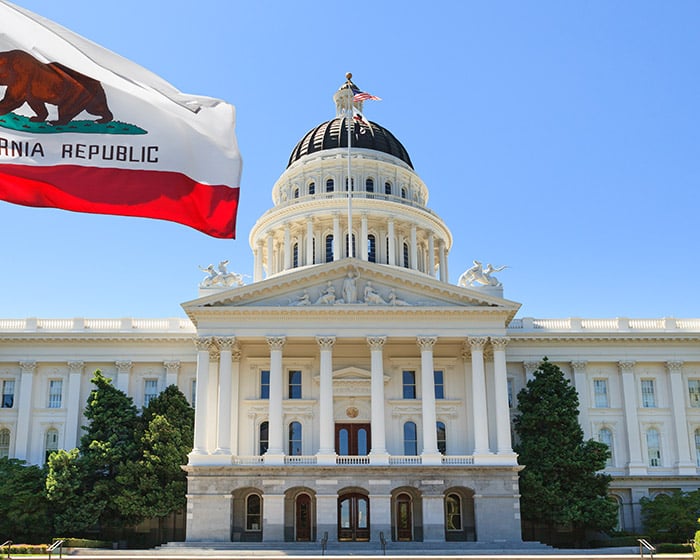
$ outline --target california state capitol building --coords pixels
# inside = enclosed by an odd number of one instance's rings
[[[255,261],[252,281],[248,283],[224,261],[207,269],[196,298],[182,304],[188,318],[140,319],[0,319],[0,454],[42,465],[53,450],[78,447],[93,372],[98,368],[141,407],[171,384],[177,385],[195,407],[195,443],[185,468],[188,478],[186,540],[194,542],[263,541],[273,543],[304,541],[377,541],[381,534],[392,541],[507,543],[521,542],[517,457],[513,450],[513,422],[518,396],[544,356],[561,368],[578,392],[583,435],[609,445],[612,455],[604,471],[612,476],[610,495],[618,504],[619,530],[641,531],[640,498],[700,487],[700,319],[567,318],[543,319],[517,316],[521,304],[505,298],[500,267],[475,260],[453,285],[448,280],[448,262],[453,240],[449,227],[429,205],[429,189],[413,167],[408,151],[390,131],[377,123],[353,123],[348,147],[349,90],[347,82],[334,94],[336,117],[314,127],[300,139],[272,190],[273,206],[257,220],[248,237]]]

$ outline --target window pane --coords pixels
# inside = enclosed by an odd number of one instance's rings
[[[460,497],[454,494],[451,494],[446,497],[445,504],[446,519],[445,523],[447,531],[462,531],[461,514],[461,502]]]
[[[260,424],[259,431],[259,455],[263,455],[267,452],[269,443],[269,423],[266,421]]]
[[[649,463],[649,466],[653,467],[657,467],[661,465],[659,434],[657,430],[652,428],[648,430],[646,434]]]
[[[349,431],[343,427],[338,433],[339,447],[338,454],[345,456],[349,455]]]
[[[357,448],[358,446],[357,454],[365,456],[369,453],[368,444],[368,434],[366,429],[360,428],[357,432]]]
[[[514,383],[513,379],[509,378],[507,380],[507,390],[508,406],[509,408],[513,408],[514,404],[514,391],[513,387]]]
[[[261,527],[260,523],[261,519],[261,501],[259,496],[255,495],[250,495],[247,500],[246,509],[246,529],[249,531],[260,531]]]
[[[446,452],[446,428],[444,423],[439,421],[436,425],[437,435],[437,443],[438,451],[444,455]]]
[[[269,399],[270,379],[270,374],[269,370],[262,370],[260,373],[260,399]]]
[[[315,194],[315,184],[314,182],[310,182],[308,186],[308,194],[311,195]]]
[[[288,398],[291,399],[302,399],[302,375],[300,370],[290,370],[289,375]]]
[[[368,247],[368,262],[376,262],[376,239],[374,235],[370,234],[367,239]]]
[[[49,397],[48,408],[61,408],[62,402],[62,380],[51,380],[49,383]]]
[[[689,397],[690,406],[696,408],[700,407],[700,379],[693,379],[688,381],[688,385]]]
[[[417,433],[416,424],[412,422],[406,422],[404,425],[404,455],[414,456],[418,454],[417,445]]]
[[[607,384],[607,380],[603,379],[594,379],[594,385],[595,407],[598,408],[609,408],[608,395]]]
[[[695,431],[695,440],[696,458],[696,462],[699,467],[700,465],[700,429],[699,429]],[[8,433],[8,438],[9,436],[9,431]]]
[[[599,442],[607,445],[610,451],[611,456],[606,462],[606,466],[612,466],[613,462],[612,461],[612,452],[613,448],[612,437],[612,433],[608,428],[603,428],[599,431],[598,438]]]
[[[302,455],[302,427],[300,423],[295,421],[289,424],[289,430],[288,455],[295,456]]]
[[[144,406],[148,406],[151,400],[157,396],[158,392],[158,380],[144,380]]]
[[[12,408],[14,401],[14,392],[15,380],[3,380],[3,388],[2,401],[0,405],[3,408]]]
[[[10,435],[10,431],[7,429],[2,429],[0,432],[0,458],[5,458],[9,457]]]
[[[326,183],[326,192],[333,192],[334,190],[334,183],[333,179],[328,179]]]
[[[434,373],[435,395],[435,399],[445,399],[444,384],[444,372],[441,370],[435,370]]]
[[[368,515],[368,502],[366,498],[358,498],[357,505],[358,509],[357,526],[358,529],[367,529],[368,527],[369,516]]]
[[[325,257],[325,262],[332,262],[334,258],[333,247],[333,235],[326,236]]]
[[[652,408],[656,407],[655,396],[654,380],[649,379],[641,381],[642,399],[642,406],[645,408]]]
[[[415,371],[404,370],[403,373],[403,399],[416,399],[416,388]]]

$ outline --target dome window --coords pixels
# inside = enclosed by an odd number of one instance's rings
[[[370,193],[374,192],[374,182],[372,178],[367,178],[366,181],[365,190]]]
[[[296,187],[293,192],[293,197],[294,199],[298,199],[300,194],[299,189],[300,188]]]
[[[332,179],[328,179],[326,182],[326,192],[328,192],[329,193],[334,191],[334,180]]]
[[[330,234],[326,236],[325,249],[325,262],[331,262],[334,260],[333,243],[333,236],[334,235]]]
[[[308,186],[308,194],[310,195],[314,195],[315,193],[315,184],[314,182],[310,182]]]
[[[391,195],[392,193],[392,186],[390,182],[385,182],[384,189],[385,194],[387,195]]]
[[[368,262],[376,262],[376,239],[375,235],[371,234],[367,236]]]
[[[345,189],[347,192],[348,188],[348,180],[346,177],[345,184]],[[354,192],[354,177],[351,181],[352,189]]]
[[[402,187],[401,190],[401,198],[406,199],[407,197],[407,191],[405,187]]]

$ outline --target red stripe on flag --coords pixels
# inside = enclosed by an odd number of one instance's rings
[[[79,212],[152,218],[177,222],[218,238],[234,238],[239,194],[239,189],[221,185],[207,185],[199,183],[180,173],[164,171],[120,169],[76,166],[72,165],[39,166],[0,164],[0,200],[31,207],[52,207]]]

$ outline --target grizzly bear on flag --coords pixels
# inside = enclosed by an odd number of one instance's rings
[[[104,123],[112,121],[113,115],[108,107],[105,92],[100,82],[56,62],[44,64],[26,52],[19,50],[0,52],[0,85],[7,85],[4,97],[0,102],[0,115],[6,114],[20,107],[26,102],[37,115],[29,119],[34,122],[45,122],[48,115],[47,103],[56,105],[58,109],[58,119],[49,123],[55,125],[65,125],[84,110],[101,118],[95,122]]]

